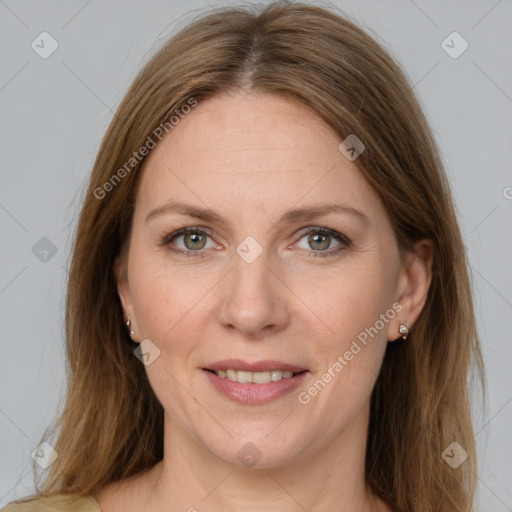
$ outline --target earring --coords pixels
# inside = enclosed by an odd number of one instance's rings
[[[135,334],[133,330],[131,328],[131,324],[129,316],[127,316],[126,326],[129,332],[130,337],[131,337]]]
[[[409,328],[404,324],[400,324],[399,329],[399,333],[403,336],[401,336],[403,340],[406,340],[409,333]]]

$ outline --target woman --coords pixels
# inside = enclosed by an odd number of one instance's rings
[[[115,511],[211,510],[472,511],[476,477],[476,457],[466,384],[469,371],[476,369],[483,382],[483,369],[470,292],[467,261],[447,181],[431,130],[400,68],[372,38],[347,19],[321,7],[280,1],[254,12],[249,8],[219,8],[190,24],[164,45],[137,76],[112,121],[95,162],[77,230],[67,296],[66,327],[70,376],[65,410],[45,440],[59,428],[53,447],[57,456],[36,496],[7,505],[8,512],[43,510]]]

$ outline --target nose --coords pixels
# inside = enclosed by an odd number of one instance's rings
[[[271,333],[277,332],[285,328],[289,322],[288,303],[286,299],[288,291],[277,271],[269,267],[268,251],[264,250],[256,260],[249,263],[236,253],[234,255],[234,267],[223,282],[222,299],[218,314],[219,321],[224,328],[238,331],[247,337],[260,339]]]

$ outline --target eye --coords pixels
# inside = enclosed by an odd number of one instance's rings
[[[197,227],[190,227],[180,229],[164,237],[161,243],[161,245],[167,246],[172,252],[186,256],[199,256],[201,257],[205,255],[203,249],[207,249],[213,247],[207,245],[207,240],[211,235],[211,233]],[[174,244],[177,248],[172,247]]]
[[[351,242],[345,235],[328,228],[311,227],[302,232],[302,236],[297,245],[302,248],[308,250],[309,254],[308,257],[326,257],[335,255],[350,246]],[[338,243],[333,250],[327,250],[332,248],[332,244],[333,240]],[[304,238],[306,246],[300,246],[300,243]]]

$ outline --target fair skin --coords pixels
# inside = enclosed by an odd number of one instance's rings
[[[432,246],[424,240],[401,259],[386,210],[356,165],[338,151],[340,139],[327,124],[302,105],[271,95],[222,94],[200,102],[151,152],[146,160],[137,197],[127,258],[116,264],[118,289],[125,316],[130,316],[135,342],[150,339],[161,353],[146,369],[152,388],[165,409],[164,459],[147,473],[103,488],[96,496],[103,511],[262,511],[389,511],[382,501],[370,494],[364,483],[364,459],[369,413],[369,402],[388,341],[398,340],[400,322],[412,329],[425,303],[431,279]],[[298,389],[260,405],[236,402],[217,391],[205,373],[209,364],[231,358],[248,361],[275,360],[308,369]],[[396,302],[403,308],[359,351],[306,405],[298,400],[299,393],[308,390],[366,328],[372,326]],[[149,212],[172,201],[210,209],[225,219],[225,224],[168,211],[146,218]],[[334,211],[316,218],[279,221],[291,209],[341,202],[364,215]],[[250,264],[236,252],[237,245],[250,236],[261,246],[262,253]],[[236,454],[250,441],[258,450],[260,459],[249,468]],[[161,246],[163,238],[181,228],[196,226],[208,231],[198,237],[181,235]],[[327,228],[350,239],[348,244],[323,233],[302,234],[309,228]],[[173,253],[170,248],[191,253],[191,257]],[[313,257],[323,251],[328,257]]]

